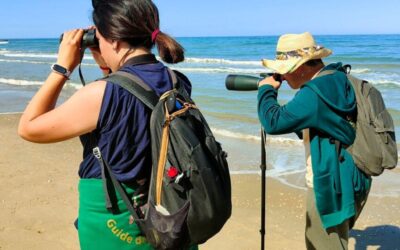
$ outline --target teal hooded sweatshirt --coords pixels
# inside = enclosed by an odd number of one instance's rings
[[[259,88],[258,95],[258,112],[259,118],[267,134],[282,134],[294,132],[298,133],[304,129],[310,128],[310,143],[314,188],[317,208],[324,228],[335,226],[354,216],[356,212],[355,201],[364,198],[368,193],[371,183],[371,179],[356,167],[350,154],[342,147],[340,151],[343,160],[339,161],[335,145],[331,139],[336,139],[346,145],[351,145],[355,138],[355,132],[353,126],[345,119],[356,111],[356,101],[354,91],[343,70],[341,63],[327,65],[320,71],[336,69],[335,73],[314,78],[302,86],[293,99],[285,105],[279,105],[277,101],[278,92],[271,85],[265,85]]]

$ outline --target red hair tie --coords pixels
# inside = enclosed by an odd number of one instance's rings
[[[157,36],[160,32],[160,30],[159,29],[155,29],[152,33],[151,36],[152,41],[154,44]]]

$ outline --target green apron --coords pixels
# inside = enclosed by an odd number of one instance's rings
[[[108,211],[105,206],[105,198],[103,188],[103,183],[101,179],[81,179],[79,183],[79,205],[78,230],[81,250],[108,250],[112,249],[125,250],[142,250],[153,249],[147,242],[145,237],[141,233],[138,227],[135,223],[129,225],[129,220],[130,214],[123,201],[117,193],[119,214],[113,214]],[[134,190],[125,186],[128,195],[132,196]]]
[[[140,231],[136,223],[129,224],[130,213],[126,207],[122,199],[117,192],[118,205],[120,212],[119,214],[113,214],[108,211],[105,206],[105,199],[103,187],[103,181],[100,179],[81,179],[79,183],[79,204],[78,231],[81,250],[108,250],[112,249],[125,250],[141,250],[154,249],[147,242],[145,238]],[[131,197],[135,190],[124,185],[127,194]],[[192,246],[189,250],[197,250],[198,246]]]

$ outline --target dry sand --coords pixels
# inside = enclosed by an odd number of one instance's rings
[[[77,233],[73,225],[77,212],[77,198],[78,167],[81,157],[81,146],[77,139],[55,144],[43,145],[28,143],[19,138],[16,134],[19,114],[0,115],[0,250],[7,250],[27,249],[31,250],[48,249],[79,249]],[[199,247],[204,250],[219,249],[260,249],[260,177],[256,175],[232,175],[233,191],[233,212],[232,216],[220,233]],[[305,204],[305,191],[287,186],[274,179],[267,178],[267,206],[266,249],[305,249],[303,239]],[[369,199],[364,211],[351,234],[349,249],[400,249],[400,197],[381,197],[373,196]]]

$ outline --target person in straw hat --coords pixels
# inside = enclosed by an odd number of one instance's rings
[[[307,249],[347,249],[349,232],[365,203],[371,184],[371,179],[356,167],[351,156],[346,150],[344,145],[351,145],[355,138],[355,130],[347,119],[356,113],[356,102],[354,90],[347,78],[341,63],[335,63],[325,66],[322,59],[331,55],[332,51],[316,44],[312,35],[307,32],[300,34],[285,34],[280,37],[277,44],[275,60],[263,60],[263,65],[280,75],[281,81],[285,81],[294,89],[298,89],[297,93],[289,102],[282,106],[278,104],[277,99],[278,91],[282,83],[274,77],[265,78],[259,83],[258,98],[258,112],[259,118],[266,132],[270,134],[282,134],[296,132],[303,140],[305,147],[306,161],[307,204],[305,237]],[[334,70],[333,74],[323,74],[327,70]],[[339,141],[339,148],[334,144]]]

